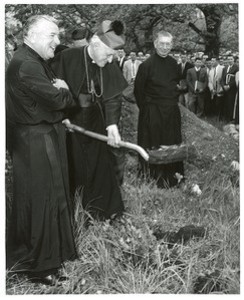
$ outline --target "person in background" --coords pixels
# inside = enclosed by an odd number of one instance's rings
[[[204,107],[204,112],[205,116],[208,116],[214,113],[214,107],[212,107],[212,105],[211,94],[209,89],[209,85],[208,85],[205,92]],[[209,57],[206,59],[205,66],[208,78],[208,83],[209,81],[209,75],[212,68],[212,61]]]
[[[222,78],[222,84],[224,92],[224,113],[225,119],[228,123],[233,121],[233,116],[234,106],[237,88],[236,89],[235,75],[239,68],[235,63],[235,61],[233,55],[229,55],[228,58],[228,65],[226,65],[223,71]]]
[[[91,33],[88,29],[89,28],[77,28],[79,29],[75,29],[71,34],[71,36],[72,42],[71,47],[81,47],[89,44],[88,43]]]
[[[234,124],[236,125],[236,129],[239,130],[239,70],[238,70],[235,75],[235,79],[237,90],[236,89],[236,94],[234,106],[233,116]],[[239,67],[239,58],[237,58],[236,61],[237,66]]]
[[[151,55],[148,53],[146,53],[145,56],[145,60],[149,58]]]
[[[111,150],[115,159],[115,164],[116,174],[120,185],[122,185],[124,180],[124,176],[125,158],[125,154],[123,150],[124,149],[112,148]],[[122,47],[121,49],[118,49],[116,55],[114,59],[122,73],[123,73],[124,62],[125,63],[127,59],[125,51]],[[122,100],[126,100],[128,99],[127,94],[127,88],[123,91],[122,95],[122,99],[121,112],[120,122],[118,124],[118,128],[121,133],[123,131],[122,122],[122,118],[124,106],[124,101]],[[132,96],[133,97],[134,96],[130,94],[130,96]]]
[[[226,56],[224,56],[220,62],[220,64],[224,66],[224,67],[227,66],[228,66],[228,57]]]
[[[141,51],[137,53],[137,60],[141,61],[142,63],[145,59],[143,52],[142,53]]]
[[[186,77],[189,95],[188,97],[189,101],[189,107],[188,105],[189,110],[195,113],[198,117],[202,117],[204,114],[204,105],[205,93],[208,83],[208,77],[207,73],[206,68],[201,68],[202,62],[201,58],[197,57],[195,63],[195,67],[192,68],[187,71],[187,77]]]
[[[193,67],[193,65],[189,62],[187,60],[187,55],[185,51],[182,51],[182,52],[180,56],[180,61],[181,61],[179,66],[180,66],[181,75],[180,82],[180,88],[179,103],[181,103],[183,105],[188,108],[188,89],[186,79],[187,70]]]
[[[196,60],[196,56],[194,55],[193,54],[190,58],[190,64],[191,62],[194,66]]]
[[[118,56],[117,62],[121,71],[123,71],[123,67],[125,62],[127,58],[126,59],[126,54],[124,50],[125,49],[119,49],[117,52],[117,58]]]
[[[179,53],[173,53],[175,54],[170,54],[170,56],[172,56],[177,62],[179,65],[181,62],[181,57]]]
[[[93,138],[88,137],[77,132],[70,132],[68,138],[68,146],[70,169],[70,181],[73,195],[78,188],[82,187],[82,204],[84,208],[89,214],[87,221],[87,225],[89,225],[90,217],[98,220],[113,219],[123,213],[124,209],[119,183],[119,177],[116,176],[119,167],[116,163],[111,150],[112,147],[118,147],[121,139],[118,129],[118,124],[121,112],[121,99],[122,91],[128,86],[117,64],[113,59],[117,49],[121,49],[125,42],[125,38],[123,33],[124,27],[122,22],[106,20],[99,25],[95,34],[91,37],[88,45],[83,47],[76,48],[72,48],[62,51],[51,64],[52,67],[56,74],[67,82],[71,91],[80,107],[66,113],[70,120],[66,120],[66,124],[72,123],[93,132],[105,135],[109,138],[107,144]]]
[[[209,74],[209,73],[212,68],[212,60],[209,58],[207,58],[205,64],[206,69],[208,76]]]
[[[134,94],[135,92],[136,101],[139,108],[138,135],[138,144],[145,149],[157,148],[161,145],[168,145],[179,144],[182,142],[181,131],[181,117],[178,102],[179,93],[177,85],[180,79],[180,73],[179,66],[174,58],[169,55],[173,46],[173,36],[168,32],[160,30],[154,32],[153,38],[156,53],[154,54],[140,65],[136,76]],[[183,162],[179,162],[168,164],[159,164],[159,165],[144,163],[146,162],[140,158],[141,173],[155,180],[159,188],[165,188],[172,187],[178,184],[177,173],[184,177],[184,171]]]
[[[59,44],[56,48],[54,52],[54,55],[56,55],[60,52],[70,47],[67,46],[62,44]]]
[[[207,63],[208,59],[209,58],[207,54],[203,54],[202,57],[202,66],[200,67],[207,67]]]
[[[218,57],[214,57],[211,59],[212,63],[212,68],[209,73],[209,76],[208,85],[211,97],[211,114],[213,115],[217,115],[219,119],[219,120],[223,120],[224,99],[223,98],[223,88],[221,83],[222,77],[222,75],[224,67],[219,64],[219,59]]]
[[[124,65],[123,70],[123,74],[126,80],[129,84],[133,84],[138,70],[138,68],[141,63],[141,61],[137,59],[136,54],[135,52],[130,52],[130,59],[127,60]]]
[[[222,66],[224,66],[224,60],[222,56],[219,56],[219,64]]]
[[[71,205],[69,197],[68,170],[66,148],[66,134],[62,121],[64,117],[64,109],[68,107],[75,107],[76,103],[66,83],[62,80],[57,78],[47,64],[47,60],[53,58],[55,49],[60,44],[59,37],[59,30],[55,19],[45,15],[37,15],[28,19],[23,29],[24,43],[16,51],[8,67],[6,74],[6,113],[7,119],[11,124],[13,132],[12,159],[13,163],[13,192],[12,213],[7,217],[9,221],[9,228],[7,228],[7,268],[12,271],[26,273],[30,279],[46,284],[55,284],[60,274],[59,271],[66,260],[72,260],[77,257],[71,223]]]

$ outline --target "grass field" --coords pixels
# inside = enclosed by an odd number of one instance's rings
[[[232,170],[220,160],[215,160],[207,166],[207,174],[200,166],[196,167],[191,162],[185,161],[185,167],[187,176],[186,181],[176,188],[165,190],[158,189],[153,181],[148,182],[137,177],[136,169],[137,163],[137,156],[127,153],[126,158],[125,181],[122,187],[123,198],[126,206],[126,211],[122,218],[111,222],[95,222],[87,230],[84,226],[85,213],[81,205],[82,191],[76,195],[75,221],[75,236],[79,259],[65,264],[62,273],[68,277],[67,281],[52,287],[45,286],[28,282],[25,276],[18,276],[8,270],[6,276],[6,294],[18,294],[147,294],[240,294],[240,212],[239,173]],[[199,228],[205,233],[200,236],[193,235],[172,241],[172,237],[182,228],[191,228],[190,225]],[[196,194],[191,187],[195,183],[199,184],[202,194]],[[11,190],[7,189],[7,200],[11,198]],[[11,174],[11,163],[7,167],[7,174]],[[7,184],[11,185],[11,176],[7,175]]]

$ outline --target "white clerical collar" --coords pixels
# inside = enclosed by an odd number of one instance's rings
[[[87,50],[88,54],[91,59],[93,64],[97,64],[96,63],[92,58],[90,50],[90,46],[87,46]]]

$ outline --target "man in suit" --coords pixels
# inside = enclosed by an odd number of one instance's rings
[[[205,93],[208,83],[208,77],[207,73],[206,68],[201,68],[202,62],[201,58],[197,57],[195,62],[195,66],[187,71],[187,76],[186,78],[188,87],[189,97],[189,103],[188,107],[190,111],[194,112],[198,117],[202,117],[204,113],[204,103]]]
[[[143,51],[142,53],[141,51],[137,53],[137,59],[142,62],[145,60],[145,55],[144,57]]]
[[[234,101],[235,103],[236,90],[235,75],[239,68],[235,63],[233,55],[229,55],[228,58],[228,65],[224,67],[222,78],[222,84],[224,92],[224,115],[227,122],[231,122],[233,119]]]
[[[117,63],[121,71],[123,70],[123,67],[126,60],[126,54],[124,50],[125,49],[119,49],[117,53],[118,56]]]
[[[195,64],[196,58],[195,54],[194,56],[193,54],[190,58],[190,63]]]
[[[187,70],[195,66],[187,60],[187,56],[186,52],[182,52],[182,53],[180,57],[181,60],[180,65],[181,74],[180,85],[180,89],[181,93],[179,96],[179,103],[180,103],[185,106],[188,107],[188,91],[186,79]]]
[[[220,121],[223,119],[223,107],[224,109],[223,102],[223,92],[224,94],[223,88],[221,84],[222,76],[224,67],[219,64],[219,58],[215,57],[211,58],[212,64],[212,68],[209,72],[209,78],[208,87],[210,91],[211,97],[211,110],[213,113],[218,115]]]
[[[205,63],[206,70],[208,75],[209,75],[209,73],[213,66],[212,65],[212,60],[209,58],[208,57]]]
[[[208,55],[207,54],[203,54],[202,57],[202,67],[207,67]]]
[[[136,57],[136,53],[135,52],[131,52],[130,55],[130,59],[125,62],[124,65],[123,70],[123,74],[125,78],[129,84],[134,83],[135,78],[138,70],[138,68],[141,63]]]
[[[212,102],[210,90],[208,86],[207,87],[205,93],[204,108],[204,112],[206,116],[212,115],[214,111],[212,106]],[[207,73],[208,77],[208,81],[209,79],[210,72],[212,68],[212,62],[210,58],[207,58],[205,62],[205,66]],[[201,66],[204,67],[204,65]]]

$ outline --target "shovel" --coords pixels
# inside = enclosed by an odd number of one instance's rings
[[[190,158],[194,158],[197,156],[196,149],[194,145],[190,145],[182,144],[178,145],[160,146],[158,149],[154,150],[145,151],[142,147],[136,144],[130,143],[131,142],[120,141],[118,145],[121,147],[136,151],[146,161],[152,164],[167,164],[171,163],[185,160]],[[108,137],[104,135],[87,130],[82,127],[69,123],[64,124],[69,130],[76,131],[90,137],[104,142],[108,142]]]

